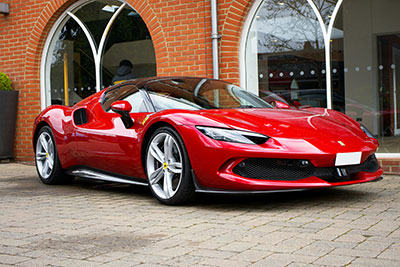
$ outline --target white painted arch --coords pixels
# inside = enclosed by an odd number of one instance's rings
[[[117,0],[122,3],[110,19],[104,31],[98,48],[89,30],[81,20],[73,14],[83,6],[95,1],[97,0],[79,0],[68,7],[55,22],[50,31],[45,42],[41,59],[40,72],[41,107],[42,110],[50,105],[51,97],[51,93],[49,89],[51,87],[50,74],[51,58],[50,53],[53,52],[55,44],[53,41],[54,36],[58,36],[61,30],[60,26],[66,23],[68,19],[72,18],[77,22],[84,32],[87,39],[90,45],[95,63],[96,87],[97,92],[101,90],[101,61],[102,59],[104,46],[106,42],[107,37],[114,22],[124,7],[128,6],[133,10],[137,11],[124,0]]]
[[[344,0],[338,0],[334,9],[327,29],[324,22],[322,17],[318,10],[317,6],[315,4],[312,0],[306,0],[314,12],[319,23],[322,31],[324,40],[325,48],[326,76],[327,104],[327,108],[332,109],[332,71],[330,52],[330,41],[332,33],[335,20],[342,4]],[[252,6],[244,23],[240,41],[239,54],[239,64],[240,82],[240,86],[246,89],[247,70],[246,67],[246,46],[248,39],[248,35],[251,26],[255,18],[257,13],[263,2],[273,0],[255,0]]]

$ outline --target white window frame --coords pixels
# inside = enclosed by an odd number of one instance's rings
[[[132,10],[136,10],[125,1],[117,0],[122,3],[120,7],[114,13],[110,19],[104,31],[98,48],[96,50],[96,44],[90,32],[81,20],[74,15],[74,11],[85,5],[96,1],[94,0],[80,0],[67,8],[56,21],[52,27],[47,37],[43,50],[41,59],[40,74],[41,105],[41,111],[51,104],[51,91],[49,90],[51,85],[50,74],[50,62],[51,58],[50,53],[52,53],[54,49],[55,43],[53,40],[54,36],[58,35],[61,30],[60,25],[61,25],[71,18],[75,20],[83,30],[91,48],[95,62],[96,92],[101,91],[101,62],[105,43],[110,30],[113,23],[125,6],[129,6]]]
[[[307,0],[317,18],[321,28],[323,35],[325,47],[325,51],[326,73],[325,71],[326,79],[327,103],[327,109],[332,109],[332,73],[330,43],[330,39],[335,21],[338,13],[343,2],[343,0],[338,0],[334,9],[331,17],[329,22],[328,29],[326,27],[322,17],[318,10],[317,6],[315,4],[312,0]],[[252,23],[256,16],[257,11],[261,6],[264,0],[255,0],[248,14],[244,24],[240,41],[239,56],[239,65],[240,83],[241,87],[246,88],[247,83],[246,81],[247,77],[246,68],[246,45],[249,31]]]

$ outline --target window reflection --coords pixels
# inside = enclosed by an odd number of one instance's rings
[[[332,92],[332,108],[348,115],[368,128],[378,139],[380,143],[379,153],[400,153],[400,96],[399,92],[400,84],[400,23],[398,19],[399,1],[386,1],[376,0],[364,1],[346,0],[342,1],[332,0],[312,0],[319,13],[313,13],[311,1],[297,0],[276,1],[266,0],[260,4],[251,24],[246,43],[246,88],[261,95],[264,99],[267,95],[264,91],[271,91],[284,98],[293,106],[300,108],[311,106],[327,107],[326,76],[331,76],[331,83],[328,85]],[[329,41],[330,47],[325,47],[321,29],[327,30],[329,26],[333,26],[331,35],[326,36],[325,44]],[[326,66],[325,53],[330,52],[330,64]],[[322,26],[316,19],[316,14],[322,18]],[[335,17],[334,10],[339,11]]]
[[[333,93],[344,97],[343,108],[345,113],[364,125],[377,137],[380,144],[378,153],[400,153],[400,107],[398,93],[400,71],[397,67],[400,63],[400,24],[398,19],[399,1],[383,1],[379,0],[363,1],[344,0],[340,11],[334,25],[340,34],[332,37],[331,45],[332,49],[331,58],[337,73],[333,75],[334,79],[332,85]]]
[[[66,11],[57,24],[55,32],[50,41],[45,62],[45,75],[46,105],[55,104],[71,106],[94,93],[110,85],[120,61],[126,59],[131,60],[136,77],[148,77],[156,75],[156,68],[154,47],[148,30],[140,15],[126,4],[116,0],[98,0],[96,1],[88,1],[77,8]],[[113,21],[112,27],[107,33],[105,46],[103,51],[99,51],[99,46],[106,27],[109,21]],[[115,21],[110,19],[120,11],[118,15]],[[94,47],[89,44],[93,37]],[[84,28],[90,33],[85,35]]]
[[[53,51],[51,55],[50,71],[51,86],[50,90],[51,96],[51,104],[66,105],[72,105],[95,92],[95,87],[96,81],[93,55],[88,40],[80,27],[73,19],[69,19],[59,30],[59,33],[53,43]],[[68,75],[67,88],[64,79],[65,71]],[[68,90],[67,94],[64,90]]]
[[[121,61],[128,60],[132,65],[131,72],[135,78],[156,76],[156,63],[154,46],[149,32],[143,20],[137,12],[128,7],[125,7],[117,18],[112,27],[106,42],[102,64],[102,78],[104,87],[112,85],[112,81],[116,74]]]
[[[177,109],[192,110],[196,110],[203,109],[202,107],[194,103],[183,98],[173,97],[169,95],[161,93],[149,92],[149,95],[157,111],[165,110],[170,109]]]
[[[287,0],[285,1],[264,1],[258,10],[251,26],[248,38],[246,51],[247,79],[247,88],[251,91],[262,95],[269,91],[276,93],[285,95],[288,101],[298,101],[298,91],[304,89],[321,89],[325,90],[326,82],[324,73],[325,67],[325,55],[323,34],[316,16],[306,0],[292,1]]]
[[[116,0],[100,0],[94,1],[83,6],[76,11],[75,14],[85,25],[88,29],[93,37],[98,48],[99,44],[100,46],[100,41],[104,31],[109,21],[113,15],[117,10],[122,3]]]
[[[153,103],[157,111],[168,109],[185,109],[189,110],[206,109],[221,109],[244,108],[272,108],[269,104],[255,95],[237,86],[220,81],[197,78],[184,78],[180,79],[167,79],[149,83],[146,86]]]

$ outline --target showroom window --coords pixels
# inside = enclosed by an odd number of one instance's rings
[[[325,72],[324,49],[325,45],[322,31],[316,16],[306,0],[298,1],[262,1],[254,17],[249,30],[246,46],[246,88],[251,91],[258,94],[262,97],[269,91],[284,95],[288,100],[295,99],[299,88],[315,89],[320,87],[325,93]]]
[[[400,1],[380,0],[370,0],[366,1],[352,0],[344,0],[334,26],[341,34],[332,39],[332,61],[341,66],[338,70],[338,83],[332,83],[332,95],[339,94],[343,96],[345,113],[369,128],[372,133],[377,136],[380,146],[378,152],[387,154],[400,153],[400,97],[398,88],[400,88],[400,22],[398,18],[398,11],[400,7]]]
[[[149,32],[141,16],[124,1],[108,0],[86,1],[77,2],[66,10],[54,25],[46,42],[42,60],[41,76],[42,92],[42,108],[54,104],[71,106],[88,96],[106,87],[126,79],[156,76],[156,64],[154,46]]]
[[[400,50],[400,22],[397,12],[400,8],[400,1],[380,0],[256,0],[245,23],[241,46],[241,86],[263,97],[267,92],[274,92],[286,99],[289,103],[300,108],[310,106],[331,108],[345,113],[367,127],[378,139],[380,146],[378,153],[384,156],[400,153],[400,89]]]

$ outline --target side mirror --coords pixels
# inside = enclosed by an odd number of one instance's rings
[[[271,102],[271,104],[274,108],[281,109],[290,109],[290,106],[287,104],[283,102],[275,100],[276,101]]]
[[[124,124],[124,126],[128,129],[132,127],[134,123],[131,117],[130,118],[130,113],[132,109],[132,108],[131,104],[127,101],[117,101],[111,104],[111,110],[121,116],[121,119]]]

